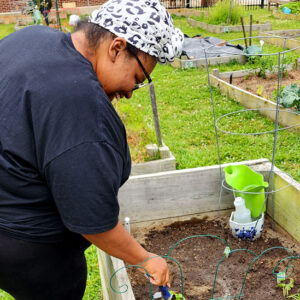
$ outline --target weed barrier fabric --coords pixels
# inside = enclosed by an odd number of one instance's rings
[[[231,44],[227,44],[227,42],[221,39],[214,37],[193,37],[193,38],[185,36],[184,41],[182,52],[182,55],[186,55],[190,59],[198,59],[205,58],[205,49],[208,57],[222,57],[234,55],[244,55],[243,46],[239,45],[236,46]]]

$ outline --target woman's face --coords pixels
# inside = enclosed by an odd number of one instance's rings
[[[130,54],[126,48],[126,41],[122,38],[115,38],[108,47],[106,60],[103,60],[103,51],[100,59],[99,57],[99,63],[96,64],[95,71],[98,78],[101,83],[104,90],[111,101],[115,98],[119,99],[124,97],[129,98],[132,96],[134,86],[145,81],[146,77],[136,58]],[[148,74],[152,72],[156,64],[156,59],[144,53],[140,52],[137,55]]]

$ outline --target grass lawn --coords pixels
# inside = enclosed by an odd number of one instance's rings
[[[15,30],[15,24],[0,24],[0,40],[6,36],[14,32]]]
[[[218,164],[218,160],[213,117],[206,69],[175,69],[170,66],[162,66],[158,65],[151,75],[155,84],[158,110],[163,140],[176,158],[178,169],[192,168]],[[131,100],[122,99],[114,104],[126,126],[131,152],[135,162],[143,161],[148,159],[144,151],[146,143],[155,143],[155,132],[150,101],[147,86],[135,92]],[[219,132],[221,159],[223,163],[262,158],[267,158],[271,160],[273,147],[273,134],[267,134],[259,136],[238,136],[222,134]],[[299,133],[284,131],[278,133],[278,137],[276,157],[276,165],[280,168],[293,176],[296,180],[300,181],[300,144]],[[234,130],[238,129],[247,132],[272,130],[275,126],[272,122],[256,113],[237,115],[229,119],[222,126]],[[86,252],[89,270],[87,287],[84,299],[88,300],[101,299],[101,288],[95,247],[90,247]],[[183,32],[191,36],[198,34],[205,36],[216,36],[226,40],[230,40],[242,37],[242,33],[232,33],[212,34],[198,28],[192,28],[184,18],[175,17],[174,21],[175,25],[181,28]],[[216,117],[218,117],[227,113],[243,109],[239,104],[221,95],[219,91],[213,88],[213,93]],[[271,16],[270,12],[258,9],[254,11],[245,11],[245,18],[252,12],[255,18],[259,18],[260,22],[264,20],[270,20],[274,25],[273,29],[283,29],[300,28],[296,21],[278,20]],[[244,68],[254,68],[258,66],[248,63],[242,66],[237,63],[233,63],[226,65],[219,65],[220,71],[236,70]],[[14,30],[14,26],[0,25],[0,39]],[[279,50],[277,47],[265,45],[263,50],[269,53],[275,53]],[[7,300],[12,299],[4,293],[0,293],[0,300]],[[288,58],[292,61],[295,57],[295,53]],[[258,35],[254,31],[253,35]]]

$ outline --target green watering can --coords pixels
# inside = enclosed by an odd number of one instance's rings
[[[246,165],[232,165],[224,168],[225,174],[225,178],[228,185],[240,192],[234,192],[234,197],[241,197],[245,200],[245,204],[247,208],[251,211],[251,218],[258,218],[265,200],[264,188],[268,187],[268,183],[263,180],[263,176],[259,173],[255,172]],[[258,193],[256,194],[248,194],[242,192],[247,192]],[[266,207],[265,205],[262,212],[266,211]]]

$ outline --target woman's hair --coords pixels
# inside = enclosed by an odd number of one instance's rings
[[[106,29],[96,24],[90,22],[86,19],[87,20],[80,20],[77,24],[75,28],[75,32],[79,31],[83,31],[84,32],[89,44],[89,47],[94,50],[98,47],[100,41],[108,38],[112,38],[113,39],[117,37],[114,33],[112,33]],[[126,44],[126,48],[131,56],[137,55],[141,51],[127,42]]]

